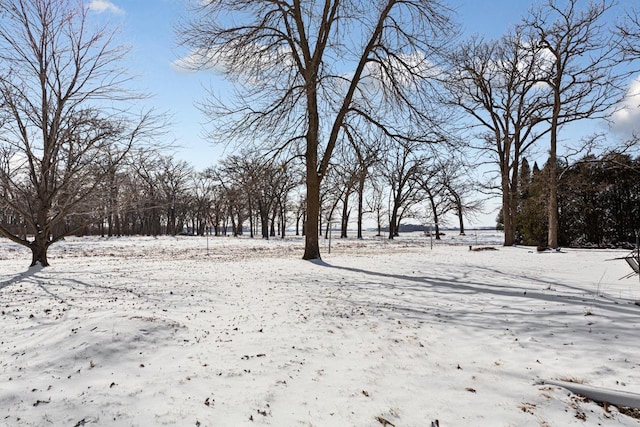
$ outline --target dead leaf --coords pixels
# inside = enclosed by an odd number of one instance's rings
[[[392,423],[386,419],[380,416],[376,416],[375,419],[383,425],[383,427],[388,427],[386,426],[395,427],[395,424]]]

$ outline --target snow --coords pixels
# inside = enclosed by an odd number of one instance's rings
[[[449,233],[431,247],[429,238],[415,232],[391,241],[371,235],[362,240],[342,239],[323,240],[323,262],[301,261],[303,241],[297,237],[270,240],[224,237],[216,238],[192,237],[70,238],[50,248],[51,267],[27,269],[31,254],[5,239],[0,239],[0,426],[257,426],[384,426],[429,426],[438,419],[440,426],[639,426],[640,421],[575,395],[544,380],[569,381],[631,393],[640,393],[640,305],[640,285],[636,276],[620,280],[630,268],[621,258],[627,251],[565,249],[561,252],[539,253],[528,247],[502,247],[500,233],[473,232],[464,238]],[[470,252],[469,245],[496,248]]]

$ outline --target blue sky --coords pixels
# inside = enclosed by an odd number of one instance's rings
[[[179,146],[176,152],[176,157],[187,161],[199,170],[214,164],[226,154],[223,147],[215,146],[203,137],[206,119],[194,105],[206,95],[205,90],[216,76],[209,72],[192,72],[180,71],[171,64],[185,52],[178,47],[173,27],[181,16],[185,14],[186,0],[95,0],[86,2],[95,12],[105,16],[120,27],[122,40],[131,47],[131,67],[141,89],[153,95],[148,104],[171,115],[173,124],[166,138]],[[481,33],[491,37],[497,37],[505,31],[523,15],[529,6],[529,2],[509,0],[487,0],[483,1],[452,3],[469,33]]]
[[[146,102],[149,106],[169,115],[172,124],[169,129],[164,142],[173,142],[177,145],[175,157],[191,163],[198,171],[216,163],[222,154],[222,148],[214,146],[203,137],[203,126],[205,118],[193,104],[204,97],[204,86],[209,86],[209,82],[215,75],[206,72],[196,73],[181,71],[172,66],[172,62],[179,58],[180,54],[175,36],[174,27],[181,15],[185,13],[185,0],[95,0],[86,2],[95,12],[107,16],[112,23],[119,26],[120,41],[131,48],[129,70],[135,77],[136,88],[152,96]]]
[[[189,72],[178,69],[171,64],[187,52],[178,47],[174,29],[175,25],[186,12],[187,0],[85,0],[90,8],[120,27],[122,41],[131,47],[130,66],[132,72],[138,76],[136,81],[140,89],[153,95],[148,104],[170,115],[173,123],[166,137],[167,142],[174,142],[177,146],[175,157],[189,161],[198,171],[215,164],[220,158],[225,156],[224,147],[214,145],[204,137],[206,118],[193,104],[204,99],[212,81],[221,82],[221,78],[210,72]],[[530,1],[518,0],[452,0],[449,4],[458,12],[457,20],[462,23],[466,34],[480,34],[490,38],[498,38],[523,17],[531,5]],[[635,4],[637,0],[621,0],[622,6]]]

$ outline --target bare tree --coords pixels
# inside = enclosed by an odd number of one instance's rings
[[[442,177],[444,187],[452,204],[453,208],[458,219],[459,231],[459,235],[465,235],[465,231],[464,218],[473,217],[482,210],[483,202],[477,198],[477,184],[470,179],[465,165],[458,162],[450,162],[443,166]]]
[[[335,157],[335,164],[332,166],[331,179],[325,187],[331,187],[327,190],[335,194],[335,205],[341,204],[340,223],[341,232],[340,233],[340,238],[348,238],[348,224],[352,209],[350,202],[352,196],[357,190],[357,185],[360,171],[358,162],[355,153],[348,144],[342,144],[339,149]]]
[[[437,161],[426,163],[419,169],[414,178],[422,192],[422,196],[426,196],[429,206],[430,215],[433,220],[436,240],[440,240],[440,224],[442,219],[452,207],[449,199],[446,195],[446,188],[444,184],[444,165]]]
[[[253,238],[255,228],[254,223],[255,213],[259,214],[261,219],[262,237],[268,239],[268,215],[273,202],[267,180],[267,175],[263,159],[255,153],[245,151],[238,155],[233,155],[226,158],[222,161],[219,168],[208,169],[208,173],[213,176],[224,191],[228,202],[237,206],[234,210],[241,211],[240,205],[246,207],[250,231],[250,237]]]
[[[415,178],[427,199],[434,224],[436,239],[440,239],[440,226],[444,217],[450,212],[454,212],[458,219],[459,231],[461,235],[465,235],[464,216],[472,215],[480,209],[481,202],[471,198],[471,194],[474,190],[473,185],[468,178],[468,170],[462,162],[453,158],[441,159],[435,152],[433,158],[423,166]]]
[[[153,123],[150,113],[136,114],[126,108],[139,96],[124,90],[130,79],[119,66],[128,50],[114,42],[114,33],[106,27],[90,21],[89,13],[82,1],[64,0],[2,0],[0,4],[2,19],[0,23],[0,103],[4,118],[0,134],[0,145],[10,153],[8,166],[0,170],[0,181],[5,192],[5,203],[23,219],[26,230],[25,236],[0,224],[0,233],[15,242],[30,248],[32,252],[32,265],[48,266],[47,250],[52,244],[86,223],[96,211],[87,203],[107,172],[93,166],[102,162],[106,153],[119,153],[110,161],[120,162],[135,142],[143,137]],[[26,235],[34,236],[30,241]]]
[[[193,214],[192,223],[193,221],[192,231],[198,235],[205,235],[208,231],[208,221],[213,202],[214,202],[216,189],[213,180],[209,174],[202,172],[193,175],[191,187],[193,188],[192,197]]]
[[[289,163],[284,163],[276,168],[273,178],[273,186],[275,202],[274,208],[277,214],[278,220],[279,234],[281,238],[285,238],[286,230],[286,223],[288,211],[290,207],[289,199],[292,192],[302,184],[300,169],[295,164]]]
[[[347,199],[353,188],[353,178],[352,173],[347,173],[347,177],[343,175],[343,171],[338,165],[329,170],[322,184],[320,204],[321,207],[320,212],[321,219],[324,219],[326,223],[324,231],[324,238],[327,239],[331,228],[336,219],[335,213],[341,203],[346,207],[344,200],[346,195]]]
[[[298,195],[297,200],[295,204],[295,208],[296,228],[295,235],[298,236],[300,235],[300,229],[302,228],[302,234],[304,234],[304,229],[306,221],[306,198],[302,195]],[[302,227],[300,226],[302,222]]]
[[[357,239],[363,239],[363,225],[365,190],[365,185],[369,176],[370,170],[374,165],[380,161],[380,155],[381,147],[377,144],[380,138],[374,134],[369,134],[361,135],[357,128],[350,128],[350,126],[345,126],[345,134],[355,154],[357,162],[357,167],[355,177],[357,184],[356,190],[358,199],[357,222]],[[344,236],[346,238],[346,230]]]
[[[126,219],[127,214],[136,203],[136,178],[132,168],[128,164],[133,158],[130,152],[123,161],[121,152],[117,150],[118,146],[108,146],[103,148],[101,162],[95,165],[97,175],[103,177],[96,190],[99,208],[102,213],[98,219],[98,227],[101,235],[106,235],[110,237],[129,233]],[[105,229],[104,219],[106,219],[106,234]]]
[[[384,183],[382,168],[382,164],[377,164],[372,173],[371,186],[370,192],[365,200],[368,210],[368,211],[373,213],[375,218],[377,231],[376,237],[381,237],[382,229],[382,223],[383,219],[387,213],[384,206],[387,206],[386,199],[383,187]]]
[[[158,183],[162,199],[162,204],[166,210],[166,234],[174,236],[183,230],[184,222],[184,216],[186,212],[187,198],[190,189],[189,184],[194,173],[193,169],[187,162],[183,161],[177,160],[170,156],[160,156]]]
[[[625,16],[617,25],[617,34],[620,41],[620,49],[624,59],[630,63],[635,64],[632,70],[636,73],[638,72],[638,63],[640,59],[640,8],[632,8],[627,11]],[[626,143],[630,147],[638,147],[640,144],[640,130],[637,126],[637,119],[633,120],[633,115],[630,117],[625,114],[625,121],[632,122],[636,122],[634,127],[633,127]],[[631,85],[626,102],[623,102],[623,109],[626,108],[636,111],[640,106],[637,92]],[[636,76],[634,81],[636,85],[640,76]]]
[[[215,179],[223,189],[228,199],[231,211],[229,215],[234,229],[234,235],[241,234],[242,221],[248,217],[250,223],[251,237],[253,237],[254,222],[254,212],[258,215],[260,219],[262,238],[267,239],[276,235],[276,219],[280,237],[285,237],[287,210],[290,193],[300,185],[299,174],[295,164],[278,162],[271,158],[262,156],[257,152],[246,150],[239,155],[233,155],[226,158],[222,161],[220,167],[208,169],[207,173]]]
[[[453,103],[469,115],[480,130],[479,137],[484,144],[474,147],[489,153],[500,170],[500,188],[505,229],[504,245],[509,246],[515,243],[515,218],[518,190],[518,171],[522,156],[548,131],[540,126],[548,110],[548,92],[537,83],[542,65],[540,47],[525,40],[522,28],[517,28],[497,41],[486,41],[475,38],[461,45],[452,56],[453,71],[446,84],[452,96]]]
[[[625,19],[619,23],[617,27],[621,50],[628,60],[633,60],[640,59],[640,9],[632,9],[627,12]]]
[[[136,151],[131,162],[131,167],[133,174],[134,184],[136,188],[135,208],[139,223],[139,233],[154,236],[162,235],[162,224],[167,207],[166,200],[163,196],[161,185],[161,179],[163,159],[162,155],[156,152]]]
[[[389,233],[388,238],[391,239],[398,236],[401,221],[405,214],[411,207],[417,203],[419,199],[418,194],[420,187],[416,179],[427,159],[417,143],[403,143],[390,147],[387,158],[383,159],[383,174],[389,189]]]
[[[547,164],[549,168],[549,216],[548,245],[552,248],[558,248],[558,179],[557,156],[559,131],[562,125],[580,120],[608,117],[612,112],[612,108],[622,100],[625,91],[622,86],[624,74],[617,72],[616,67],[624,59],[619,51],[616,36],[609,28],[606,19],[607,12],[614,7],[614,1],[604,0],[589,2],[584,10],[579,9],[579,0],[562,1],[549,0],[531,12],[525,23],[531,30],[531,39],[544,49],[543,53],[547,61],[541,80],[547,84],[551,92],[550,138],[549,159]]]
[[[241,189],[232,185],[221,185],[218,168],[210,167],[201,172],[206,184],[206,195],[207,204],[206,215],[204,218],[206,225],[206,233],[211,235],[211,228],[216,236],[220,235],[221,231],[221,224],[228,208],[228,205],[237,203],[246,206],[246,204],[240,200],[244,198],[244,194]],[[253,227],[251,227],[251,237],[253,237]],[[248,218],[252,219],[251,214]]]
[[[361,0],[330,0],[304,2],[297,0],[215,0],[198,3],[194,10],[194,18],[178,30],[182,42],[193,49],[192,56],[182,63],[195,60],[195,67],[216,67],[238,84],[235,101],[213,102],[204,106],[204,110],[216,120],[216,136],[226,141],[237,142],[249,138],[269,143],[276,152],[288,149],[305,157],[307,218],[304,259],[320,259],[319,232],[320,190],[345,124],[359,116],[398,139],[429,140],[421,131],[430,120],[428,106],[432,101],[429,83],[436,69],[435,60],[452,33],[449,9],[437,0],[387,0],[373,3]]]

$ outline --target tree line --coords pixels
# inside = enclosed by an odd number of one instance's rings
[[[238,147],[238,152],[201,173],[167,155],[162,142],[167,123],[162,114],[138,107],[147,97],[130,89],[136,85],[122,65],[128,53],[108,23],[94,19],[81,0],[1,0],[0,28],[0,234],[32,250],[32,264],[48,265],[47,248],[66,235],[79,233],[130,234],[225,233],[259,235],[265,238],[286,233],[291,220],[305,237],[304,259],[319,259],[321,234],[338,221],[344,238],[353,212],[361,238],[364,214],[374,217],[380,231],[386,222],[390,239],[397,235],[401,221],[414,217],[439,226],[447,214],[457,218],[462,232],[465,219],[482,209],[482,190],[499,194],[506,246],[525,239],[552,247],[581,238],[585,233],[570,216],[580,206],[568,191],[579,191],[577,171],[598,163],[613,167],[606,159],[634,147],[639,136],[609,142],[609,148],[593,159],[563,161],[563,136],[568,127],[589,120],[610,119],[624,104],[640,53],[640,13],[609,0],[591,2],[542,0],[504,35],[494,41],[478,35],[463,39],[452,7],[440,0],[386,0],[373,3],[360,0],[276,0],[192,2],[185,19],[176,26],[177,39],[190,53],[180,64],[196,70],[211,69],[225,76],[234,89],[226,99],[218,98],[214,87],[199,106],[215,126],[209,132],[210,141]],[[622,237],[633,224],[612,225],[611,214],[588,219],[603,227],[603,243],[614,229]],[[527,178],[526,157],[546,152],[545,168]],[[476,176],[480,164],[491,164],[498,176],[484,181]],[[592,196],[598,203],[619,203],[619,199],[603,195]],[[545,210],[544,221],[522,213]],[[525,196],[543,184],[545,189],[535,197]],[[598,205],[593,212],[610,209]]]
[[[85,206],[50,229],[53,237],[73,234],[78,236],[95,235],[106,237],[140,235],[193,235],[236,236],[245,235],[262,238],[285,237],[288,232],[304,236],[307,222],[306,202],[303,190],[303,171],[299,163],[279,163],[250,152],[226,157],[216,165],[199,172],[186,162],[155,152],[132,151],[117,167],[111,166],[90,199],[85,197]],[[400,164],[373,157],[351,162],[346,159],[334,168],[322,189],[320,224],[326,237],[330,228],[340,228],[340,237],[348,237],[350,223],[357,222],[356,237],[363,238],[364,216],[375,216],[379,236],[392,215],[395,219],[387,237],[396,237],[402,219],[426,217],[422,209],[430,209],[430,215],[436,218],[452,213],[458,216],[458,223],[464,231],[464,218],[479,210],[479,204],[468,198],[468,182],[460,181],[451,165],[432,164],[429,168],[426,158],[410,157],[404,151]],[[29,225],[20,212],[7,203],[4,198],[0,205],[0,223],[5,230],[25,240],[30,233]]]

